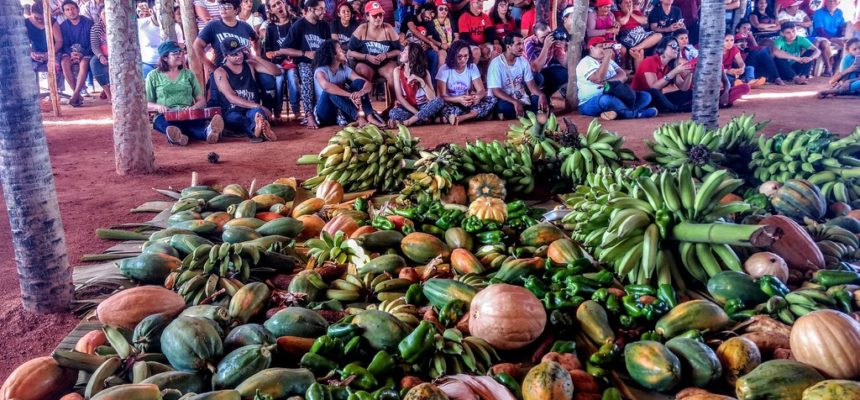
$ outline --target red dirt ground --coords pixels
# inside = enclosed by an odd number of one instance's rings
[[[251,144],[243,139],[229,139],[218,145],[195,144],[184,148],[168,145],[161,135],[153,134],[158,170],[154,175],[126,177],[115,175],[110,109],[103,100],[88,100],[86,107],[76,109],[64,107],[62,119],[43,114],[70,259],[74,266],[83,254],[99,252],[111,244],[97,239],[94,234],[96,228],[124,222],[143,221],[151,215],[129,214],[129,210],[148,200],[164,199],[150,188],[183,187],[189,184],[191,171],[198,171],[203,183],[240,183],[247,186],[254,177],[262,183],[289,176],[306,178],[313,174],[313,167],[295,167],[294,162],[300,154],[317,153],[336,129],[330,128],[314,131],[293,125],[276,128],[281,140],[273,143]],[[3,202],[0,224],[0,275],[7,277],[0,281],[0,337],[4,338],[0,351],[0,382],[18,365],[33,357],[47,355],[79,320],[68,314],[41,316],[25,312],[21,306],[7,215]],[[770,87],[752,92],[752,99],[737,103],[734,108],[721,111],[721,122],[747,111],[772,122],[765,130],[770,133],[808,127],[824,127],[841,134],[849,133],[859,123],[860,98],[814,100],[814,91],[824,88],[824,80],[818,79],[815,85]],[[462,142],[477,139],[503,139],[508,122],[484,122],[457,127],[441,126],[418,127],[411,130],[428,147],[443,142]],[[605,122],[605,127],[623,134],[638,155],[645,155],[644,141],[658,125],[688,117],[684,115],[668,115],[648,120]],[[221,163],[214,165],[207,163],[207,154],[213,150],[220,155]],[[590,119],[571,114],[580,131],[584,129]]]

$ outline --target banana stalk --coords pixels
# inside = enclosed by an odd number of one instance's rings
[[[777,227],[766,225],[746,225],[719,223],[701,224],[689,222],[680,222],[672,228],[670,238],[682,242],[713,244],[725,244],[733,246],[750,247],[768,247],[781,237],[781,233]]]

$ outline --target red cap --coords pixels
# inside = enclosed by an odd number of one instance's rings
[[[599,44],[606,43],[609,41],[603,36],[596,36],[598,37],[593,37],[588,40],[587,44],[587,48],[591,48]]]
[[[436,4],[437,7],[445,6],[446,7],[450,6],[447,0],[436,0],[435,4]]]
[[[374,2],[370,2],[365,5],[364,10],[365,14],[373,15],[378,14],[384,13],[384,11],[379,2],[373,1]]]
[[[606,6],[611,6],[612,4],[612,0],[596,0],[595,5],[596,8],[598,8]]]

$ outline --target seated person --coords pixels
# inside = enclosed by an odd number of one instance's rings
[[[45,31],[46,27],[42,2],[36,2],[32,6],[30,15],[26,18],[24,22],[30,46],[30,56],[33,70],[36,74],[37,82],[39,72],[47,72],[48,62],[48,45]],[[59,26],[53,19],[50,23],[53,40],[56,46],[62,43],[62,38]],[[63,85],[62,71],[58,64],[56,71],[58,89],[62,89]]]
[[[660,42],[662,38],[662,34],[650,31],[647,27],[648,25],[648,18],[635,6],[633,0],[621,0],[619,3],[619,9],[613,13],[620,26],[620,30],[617,36],[618,40],[627,48],[630,55],[633,59],[634,65],[634,69],[639,65],[644,57],[645,50],[650,49]],[[570,8],[571,13],[574,10]]]
[[[685,29],[680,29],[672,35],[676,38],[680,47],[680,58],[688,61],[692,61],[697,60],[699,53],[698,49],[690,43],[689,36],[689,32]]]
[[[842,59],[839,71],[833,77],[829,83],[833,86],[829,89],[819,92],[818,96],[821,98],[831,95],[837,96],[840,95],[860,95],[860,38],[855,37],[848,40],[845,47],[845,54]]]
[[[612,0],[596,0],[595,5],[595,10],[588,13],[587,20],[586,36],[589,38],[601,36],[606,38],[610,42],[615,43],[618,32],[620,32],[620,25],[611,11],[612,5]],[[615,52],[618,60],[626,60],[626,48],[622,46],[617,46],[613,48]]]
[[[158,48],[159,60],[157,68],[147,75],[145,85],[148,111],[158,113],[153,121],[153,128],[159,132],[165,134],[169,143],[183,146],[188,144],[189,137],[212,144],[218,142],[224,126],[223,116],[215,115],[209,122],[204,119],[181,121],[167,121],[164,115],[167,111],[186,108],[195,109],[205,108],[206,99],[194,74],[189,70],[184,68],[185,58],[185,53],[175,42],[165,41]]]
[[[834,44],[838,46],[843,46],[845,42],[845,37],[847,24],[842,11],[839,7],[840,0],[824,0],[824,6],[815,11],[812,16],[814,31],[814,36],[828,39]]]
[[[349,50],[346,56],[355,61],[355,71],[370,83],[378,75],[385,79],[388,88],[393,88],[392,73],[402,48],[398,34],[391,25],[383,22],[384,11],[380,3],[373,1],[365,4],[365,13],[368,21],[361,24],[355,31],[349,43]]]
[[[450,7],[447,0],[436,0],[436,17],[432,20],[428,29],[428,37],[438,44],[439,52],[438,51],[439,66],[443,65],[447,57],[447,52],[450,48],[453,42],[459,38],[456,20],[453,24],[449,17],[450,11]]]
[[[652,103],[660,112],[690,112],[692,108],[692,84],[693,76],[689,63],[679,57],[680,46],[674,37],[664,37],[660,44],[655,47],[655,54],[645,58],[636,72],[631,85],[635,91],[646,91],[652,96]]]
[[[344,49],[348,49],[348,45],[353,33],[357,28],[359,23],[353,14],[353,10],[349,3],[341,1],[337,6],[337,18],[335,18],[331,21],[330,26],[331,35],[333,39],[338,40],[339,45]]]
[[[211,99],[220,101],[223,117],[229,129],[244,133],[254,142],[261,142],[264,138],[271,141],[276,141],[277,137],[271,129],[268,119],[272,117],[272,112],[260,104],[261,99],[259,85],[257,79],[258,74],[262,73],[274,75],[279,72],[278,68],[273,64],[255,55],[235,37],[228,37],[220,42],[220,52],[224,58],[224,64],[214,71],[214,78],[217,89],[217,99]]]
[[[495,39],[494,43],[498,46],[499,40],[507,35],[507,33],[518,31],[516,22],[512,16],[512,9],[508,0],[496,0],[495,4],[492,7],[489,14],[495,29]]]
[[[415,41],[420,44],[425,53],[432,78],[438,70],[439,62],[439,57],[445,56],[445,51],[441,48],[441,43],[434,39],[430,32],[435,30],[434,23],[436,16],[436,7],[431,3],[425,3],[416,10],[417,14],[410,16],[404,20],[401,28],[401,32],[405,32],[405,36],[408,42]]]
[[[774,15],[768,3],[768,0],[756,0],[754,10],[750,15],[750,20],[756,40],[761,41],[770,39],[774,39],[779,36],[780,29],[780,25]]]
[[[791,81],[799,85],[804,85],[808,83],[807,77],[811,72],[814,65],[814,60],[820,56],[821,52],[806,38],[797,36],[794,23],[787,22],[781,25],[781,36],[774,41],[774,49],[775,63],[781,78],[785,81]]]
[[[496,99],[487,95],[468,43],[462,40],[456,40],[452,44],[447,54],[445,64],[440,67],[436,77],[437,90],[440,96],[446,103],[443,114],[453,126],[470,119],[483,119],[490,115],[496,104]]]
[[[108,67],[108,51],[107,38],[105,26],[104,10],[102,10],[99,22],[94,24],[91,30],[90,38],[91,42],[91,49],[94,55],[90,62],[90,68],[94,78],[102,88],[105,96],[109,101],[111,100],[109,74]]]
[[[72,90],[72,94],[69,100],[69,106],[78,107],[83,104],[82,91],[84,87],[89,70],[89,61],[93,54],[91,48],[90,32],[93,25],[92,21],[88,18],[80,15],[79,8],[76,2],[72,0],[67,0],[62,3],[63,13],[66,19],[59,26],[62,39],[62,45],[58,51],[63,74]],[[77,66],[77,74],[72,70]]]
[[[401,66],[396,67],[393,72],[394,91],[397,101],[397,105],[389,111],[389,127],[395,127],[397,123],[409,126],[419,123],[426,123],[431,121],[440,114],[445,105],[445,101],[436,96],[429,70],[428,61],[421,45],[417,43],[410,43],[400,57]]]
[[[624,119],[639,118],[649,118],[657,115],[657,110],[653,108],[645,108],[651,103],[651,96],[646,92],[634,92],[626,86],[627,74],[621,67],[612,60],[613,56],[610,43],[603,37],[598,36],[590,39],[587,46],[589,52],[579,63],[576,68],[579,105],[579,114],[598,117],[609,120],[619,117]],[[622,99],[612,93],[614,88],[618,94],[623,93],[632,98]],[[623,87],[616,88],[617,84]]]
[[[735,43],[742,55],[746,64],[754,68],[756,78],[763,77],[769,82],[779,85],[785,85],[785,83],[780,77],[774,61],[773,53],[770,47],[766,46],[759,46],[752,32],[752,28],[749,21],[741,21],[736,28],[735,38]]]
[[[673,5],[673,0],[659,0],[659,4],[652,9],[648,17],[648,21],[651,31],[663,34],[665,36],[673,34],[680,29],[685,29],[684,19],[681,11],[678,7]]]
[[[565,32],[559,30],[553,31],[544,23],[537,23],[534,30],[535,34],[525,39],[524,44],[525,57],[529,62],[536,83],[547,97],[551,97],[555,93],[566,86],[568,79],[568,71],[566,67],[566,48],[569,38]],[[556,36],[565,38],[565,40],[555,39]]]
[[[722,67],[727,76],[731,85],[739,85],[744,83],[749,84],[751,88],[762,87],[767,80],[763,77],[755,79],[755,68],[746,64],[741,54],[740,49],[734,44],[734,35],[728,32],[724,37],[722,63]]]
[[[728,108],[733,106],[733,103],[749,92],[751,88],[748,84],[743,83],[732,85],[729,80],[729,79],[725,69],[721,71],[721,81],[719,101],[719,108]]]
[[[368,96],[372,88],[371,83],[351,69],[346,63],[346,54],[334,39],[329,39],[324,41],[316,51],[314,64],[318,66],[314,72],[314,79],[318,89],[319,96],[314,110],[317,126],[343,125],[356,121],[360,127],[364,127],[369,121],[380,127],[383,123],[376,118]],[[338,122],[339,116],[344,120]]]
[[[495,97],[497,101],[495,113],[499,114],[504,119],[513,119],[524,115],[526,109],[535,112],[549,112],[549,103],[546,95],[542,93],[535,82],[528,62],[523,56],[523,38],[519,32],[508,34],[502,41],[503,53],[492,60],[488,69],[487,77],[490,96]]]
[[[803,4],[803,0],[796,0],[780,10],[778,14],[778,20],[780,24],[787,22],[791,22],[795,23],[796,30],[799,37],[807,37],[817,47],[822,51],[824,66],[823,76],[832,76],[831,58],[833,57],[830,46],[830,41],[823,37],[817,37],[811,34],[812,32],[813,23],[809,15],[799,8]]]

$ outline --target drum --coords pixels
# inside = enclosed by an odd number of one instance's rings
[[[216,115],[221,115],[221,107],[207,107],[209,108],[197,109],[185,109],[168,111],[164,113],[165,119],[168,121],[182,121],[204,119],[209,119]]]

